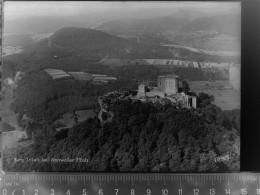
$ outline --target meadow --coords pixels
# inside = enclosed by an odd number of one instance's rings
[[[232,88],[228,81],[219,81],[214,83],[207,81],[191,81],[193,82],[189,82],[189,84],[191,91],[193,91],[197,93],[204,92],[208,94],[213,95],[215,99],[212,103],[218,106],[223,110],[227,110],[236,109],[236,108],[240,109],[241,101],[241,92]]]

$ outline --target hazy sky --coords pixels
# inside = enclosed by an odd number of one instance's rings
[[[41,1],[36,2],[30,1],[26,2],[26,1],[11,1],[5,2],[4,6],[4,11],[5,17],[9,20],[26,17],[47,16],[68,16],[73,15],[88,14],[104,12],[113,12],[117,11],[130,12],[141,10],[152,10],[157,9],[161,11],[165,9],[169,10],[188,9],[194,9],[206,12],[220,12],[226,10],[233,9],[240,10],[240,2],[166,2],[154,2],[106,2],[99,1],[94,2],[80,1],[76,2],[64,1],[55,2],[45,1],[47,2]]]

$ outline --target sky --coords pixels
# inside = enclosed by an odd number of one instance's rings
[[[192,9],[207,12],[220,12],[225,10],[236,9],[240,9],[240,2],[171,2],[167,1],[165,2],[161,1],[145,2],[139,1],[141,2],[114,2],[92,1],[86,2],[88,1],[55,1],[45,1],[47,2],[41,1],[36,2],[30,1],[5,1],[4,8],[4,17],[9,20],[32,17],[49,16],[73,16],[83,14],[89,14],[107,12],[115,12],[119,11],[127,13],[128,12],[135,12],[139,10],[160,10],[163,15],[164,10]]]

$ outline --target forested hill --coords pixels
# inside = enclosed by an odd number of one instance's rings
[[[61,29],[57,31],[50,37],[46,39],[34,44],[29,47],[25,48],[25,52],[43,57],[50,52],[59,53],[58,55],[54,54],[53,55],[59,56],[65,53],[70,55],[82,56],[86,56],[96,58],[123,58],[127,59],[144,58],[150,58],[156,56],[160,58],[168,58],[172,56],[171,52],[166,48],[159,45],[155,45],[152,43],[138,43],[126,40],[122,38],[101,31],[85,28],[70,27],[66,27]]]
[[[78,51],[88,50],[88,49],[92,48],[92,50],[101,49],[105,50],[107,49],[111,49],[115,47],[117,47],[123,49],[127,47],[132,45],[131,43],[121,38],[105,33],[104,32],[91,29],[84,28],[66,27],[68,28],[63,28],[55,32],[50,38],[52,44],[55,44],[62,47],[67,47],[72,49],[76,49]]]
[[[57,132],[50,126],[43,129],[36,130],[35,142],[31,146],[12,149],[5,153],[4,164],[5,170],[30,171],[76,171],[139,172],[231,172],[239,170],[240,159],[239,146],[240,123],[239,110],[223,111],[219,108],[211,104],[206,99],[200,102],[201,108],[196,110],[190,109],[178,109],[172,106],[159,104],[145,103],[138,101],[125,100],[116,102],[112,110],[115,115],[112,122],[104,124],[102,128],[97,117],[88,120],[69,129]],[[24,163],[15,163],[13,159],[18,158],[24,159],[29,158],[38,158],[40,155],[48,159],[54,158],[65,159],[69,157],[73,159],[77,157],[89,159],[89,163],[55,163],[51,162],[45,163],[30,162]],[[227,160],[218,162],[215,158],[224,156],[228,156]],[[200,101],[204,95],[199,95]]]

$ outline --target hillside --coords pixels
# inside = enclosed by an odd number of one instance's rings
[[[202,99],[205,94],[201,94],[201,108],[197,110],[178,108],[168,104],[164,105],[159,104],[145,103],[140,101],[124,100],[115,101],[111,109],[114,115],[112,121],[101,126],[100,122],[97,117],[87,120],[69,129],[57,132],[52,125],[32,130],[35,135],[33,144],[27,147],[21,147],[14,149],[8,149],[4,151],[4,159],[3,166],[6,171],[14,170],[19,171],[68,171],[72,170],[76,171],[125,172],[233,172],[239,170],[240,164],[240,127],[240,121],[239,110],[224,111],[208,102],[208,99]],[[88,163],[38,163],[33,162],[21,163],[15,163],[13,159],[16,157],[21,159],[42,157],[50,159],[53,158],[77,158],[79,154],[81,158],[89,159]],[[228,154],[230,160],[221,162],[215,161],[216,157],[220,157]],[[83,89],[88,95],[90,86],[81,87],[75,86],[81,94]],[[59,101],[68,106],[66,96]],[[56,100],[55,104],[45,104],[53,108],[60,104]],[[38,112],[39,116],[40,109],[32,109]],[[42,105],[41,111],[46,111]],[[80,95],[74,98],[77,101]],[[47,117],[51,116],[47,113]]]
[[[97,27],[96,29],[107,31],[111,31],[121,33],[127,31],[161,31],[170,29],[174,29],[177,30],[187,23],[187,20],[182,18],[162,17],[157,17],[159,18],[145,19],[136,19],[120,20],[116,20],[108,22],[105,23]]]
[[[193,15],[197,15],[195,13],[187,11],[184,12],[180,12],[183,14],[178,13],[172,14],[171,17],[161,17],[150,19],[139,19],[117,20],[107,22],[97,27],[96,29],[108,32],[115,34],[126,33],[131,33],[141,31],[162,32],[168,30],[187,31],[185,32],[194,31],[203,31],[216,30],[220,34],[227,34],[233,36],[238,36],[240,32],[240,15],[234,13],[202,17],[197,18]],[[193,21],[192,18],[196,18]]]
[[[233,36],[238,36],[240,35],[240,31],[241,21],[240,15],[236,14],[226,14],[224,15],[220,15],[208,17],[199,18],[194,20],[183,26],[182,30],[185,31],[202,31],[215,30],[220,34],[225,34]]]
[[[128,41],[124,41],[126,40],[120,38],[100,31],[84,28],[79,28],[70,27],[66,28],[63,28],[57,31],[51,36],[49,40],[51,40],[52,44],[62,47],[68,48],[67,47],[77,51],[82,51],[92,49],[92,50],[103,49],[103,50],[112,49],[115,47],[121,48],[122,49],[126,47],[131,45]]]
[[[29,45],[34,42],[30,34],[7,34],[9,35],[4,35],[3,39],[3,43],[4,47],[5,45],[10,46],[25,46]]]
[[[24,52],[5,57],[5,65],[10,61],[17,63],[16,69],[26,71],[25,69],[30,69],[34,67],[59,67],[63,69],[66,67],[78,67],[86,67],[88,62],[98,61],[98,59],[125,59],[129,60],[134,59],[171,59],[173,56],[173,51],[166,47],[161,46],[155,41],[142,41],[139,43],[121,38],[104,32],[92,29],[72,27],[66,27],[57,31],[47,39],[47,38],[35,43],[29,45],[23,48]],[[176,51],[180,54],[180,58],[185,58],[185,60],[194,59],[203,59],[208,58],[213,59],[213,56],[207,56],[204,54],[197,54],[193,52],[186,52],[179,49]]]
[[[130,58],[140,53],[141,55],[150,49],[142,45],[138,44],[101,31],[91,29],[81,28],[75,28],[64,28],[59,30],[52,35],[49,39],[52,43],[52,47],[56,48],[65,49],[72,52],[76,52],[82,54],[80,55],[85,55],[97,58]]]
[[[66,57],[77,56],[79,57],[80,55],[85,56],[97,58],[104,57],[117,57],[125,55],[129,53],[135,44],[121,38],[100,31],[83,28],[71,27],[67,27],[61,29],[57,31],[51,36],[37,42],[30,42],[30,44],[24,44],[23,52],[18,56],[20,56],[30,61],[42,59],[55,58],[57,59]]]
[[[68,27],[88,27],[89,25],[88,23],[80,22],[74,18],[64,17],[54,17],[48,16],[42,17],[38,16],[40,17],[35,17],[25,18],[13,20],[6,19],[4,25],[4,33],[18,33],[22,34],[33,33],[52,33],[56,31],[61,28]]]
[[[57,31],[51,36],[47,39],[42,40],[34,44],[29,47],[25,48],[25,53],[33,53],[31,54],[44,57],[45,53],[53,53],[52,55],[58,57],[60,56],[55,54],[52,52],[57,52],[62,53],[62,52],[74,54],[78,56],[86,56],[96,58],[125,58],[123,59],[132,58],[148,58],[154,55],[158,55],[160,57],[170,57],[171,55],[168,49],[153,43],[138,43],[121,38],[101,31],[90,29],[84,28],[70,27],[66,27],[61,29]],[[47,44],[50,40],[51,45]]]

